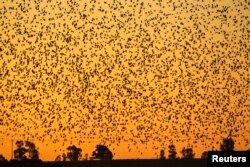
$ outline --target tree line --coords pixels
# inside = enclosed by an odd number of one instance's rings
[[[58,155],[55,160],[56,161],[74,161],[98,159],[103,160],[112,160],[113,158],[113,154],[106,145],[97,145],[95,150],[92,153],[92,155],[89,159],[87,154],[86,153],[84,158],[82,158],[82,149],[75,146],[76,145],[72,145],[67,147],[67,154],[63,153],[62,155]],[[40,160],[39,157],[39,153],[34,143],[29,141],[24,141],[26,142],[19,140],[21,141],[16,141],[15,146],[16,144],[16,148],[14,151],[14,160],[20,161],[25,160]],[[168,157],[165,156],[165,150],[160,150],[160,155],[159,159],[194,159],[195,155],[195,154],[192,148],[190,147],[185,148],[185,146],[181,151],[181,157],[177,156],[177,153],[176,148],[174,144],[172,144],[168,146]],[[235,141],[230,137],[223,139],[221,144],[220,145],[220,150],[223,151],[233,151],[234,149]],[[200,158],[204,159],[207,158],[208,152],[204,151],[201,156]],[[0,161],[7,161],[7,160],[4,156],[0,154]]]
[[[173,144],[168,147],[169,156],[168,154],[168,159],[181,159],[179,158],[186,159],[194,159],[195,153],[194,153],[192,148],[186,148],[184,147],[181,151],[181,157],[178,157],[177,154],[175,146]],[[221,144],[220,145],[220,150],[223,151],[234,151],[234,149],[235,141],[230,137],[223,139]],[[206,159],[208,155],[208,151],[204,151],[201,156],[200,158],[202,159]],[[165,151],[163,150],[161,150],[160,153],[160,159],[166,159],[165,155]]]

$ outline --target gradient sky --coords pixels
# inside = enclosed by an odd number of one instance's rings
[[[97,0],[86,1],[26,0],[20,1],[0,0],[0,136],[0,153],[9,159],[11,155],[11,140],[31,140],[39,147],[40,157],[44,160],[54,160],[56,155],[64,153],[70,144],[75,144],[83,149],[83,154],[91,154],[96,144],[106,144],[115,154],[114,158],[156,158],[159,154],[161,149],[167,150],[168,145],[175,144],[179,155],[182,147],[193,147],[197,158],[205,150],[218,149],[222,139],[230,134],[236,141],[236,150],[249,149],[250,129],[250,92],[249,27],[250,21],[249,2],[242,0],[235,1],[225,0],[203,0],[178,1],[170,0],[128,1],[109,0],[105,1]]]

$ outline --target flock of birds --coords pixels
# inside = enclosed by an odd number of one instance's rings
[[[49,0],[25,0],[21,1],[5,0],[0,2],[0,137],[7,138],[37,140],[41,141],[50,140],[55,142],[62,141],[77,141],[81,144],[87,141],[98,140],[112,148],[117,147],[124,142],[128,143],[128,150],[132,151],[136,148],[140,150],[141,145],[158,151],[170,144],[186,143],[193,147],[197,146],[209,149],[213,146],[217,147],[222,137],[227,137],[230,130],[232,137],[249,148],[250,127],[250,89],[249,31],[250,17],[249,10],[250,2],[246,0],[223,1],[219,0],[187,0],[169,1],[155,0],[146,1],[140,0],[115,0],[109,1],[87,0],[69,0],[65,1]]]

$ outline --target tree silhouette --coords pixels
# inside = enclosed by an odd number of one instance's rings
[[[191,148],[186,148],[184,147],[181,152],[183,160],[184,159],[193,159],[195,154],[193,153],[193,149]]]
[[[27,141],[25,142],[25,146],[28,148],[26,149],[29,155],[29,158],[35,160],[35,159],[38,160],[39,158],[39,154],[37,149],[36,148],[35,144],[31,142]]]
[[[111,160],[113,158],[113,154],[112,153],[106,146],[102,145],[97,145],[96,148],[95,152],[94,150],[92,154],[93,159],[109,160]]]
[[[62,155],[62,161],[66,161],[67,157],[67,156],[64,152]]]
[[[24,142],[22,141],[16,141],[16,143],[15,143],[17,147],[16,151],[15,149],[14,152],[14,158],[18,160],[23,160],[28,158],[25,156],[25,155],[27,151],[27,150],[24,146]]]
[[[25,145],[24,147],[24,142],[22,141],[16,141],[16,143],[15,143],[17,147],[16,151],[15,149],[14,152],[14,158],[18,160],[22,160],[27,159],[27,156],[24,154],[28,153],[28,155],[29,159],[36,160],[34,159],[38,160],[39,158],[39,154],[37,149],[36,148],[35,144],[29,141],[25,141]]]
[[[208,157],[208,152],[206,151],[204,151],[201,156],[201,159],[207,159]]]
[[[57,161],[55,162],[60,161],[61,161],[61,155],[57,155],[54,161]]]
[[[0,162],[6,162],[7,160],[4,156],[0,154]]]
[[[82,149],[80,148],[78,148],[74,145],[70,146],[66,149],[68,150],[67,157],[70,161],[76,161],[80,160]]]
[[[86,158],[83,160],[88,160],[88,154],[86,153],[84,157]]]
[[[169,151],[169,157],[168,155],[169,159],[176,159],[177,157],[176,156],[177,154],[175,146],[172,144],[170,146],[169,144],[169,148],[168,146],[169,150],[168,153]]]
[[[222,144],[221,142],[220,149],[223,151],[233,151],[234,149],[234,140],[233,139],[229,137],[230,138],[224,138]]]
[[[161,150],[160,153],[160,159],[166,159],[165,155],[165,151],[163,150]]]

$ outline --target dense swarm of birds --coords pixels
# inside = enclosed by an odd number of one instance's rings
[[[86,140],[100,139],[101,144],[105,144],[111,147],[116,147],[123,142],[128,142],[128,150],[132,150],[140,144],[157,149],[165,148],[170,143],[186,142],[193,146],[200,144],[209,149],[218,138],[227,136],[229,132],[235,139],[249,147],[250,103],[250,89],[249,31],[250,17],[249,10],[250,2],[246,0],[232,0],[228,1],[216,0],[187,0],[169,1],[155,0],[146,1],[140,0],[112,0],[108,1],[90,0],[67,0],[63,1],[55,0],[1,0],[0,5],[0,137],[41,140],[49,139],[55,141],[60,140],[76,140],[83,144]]]

